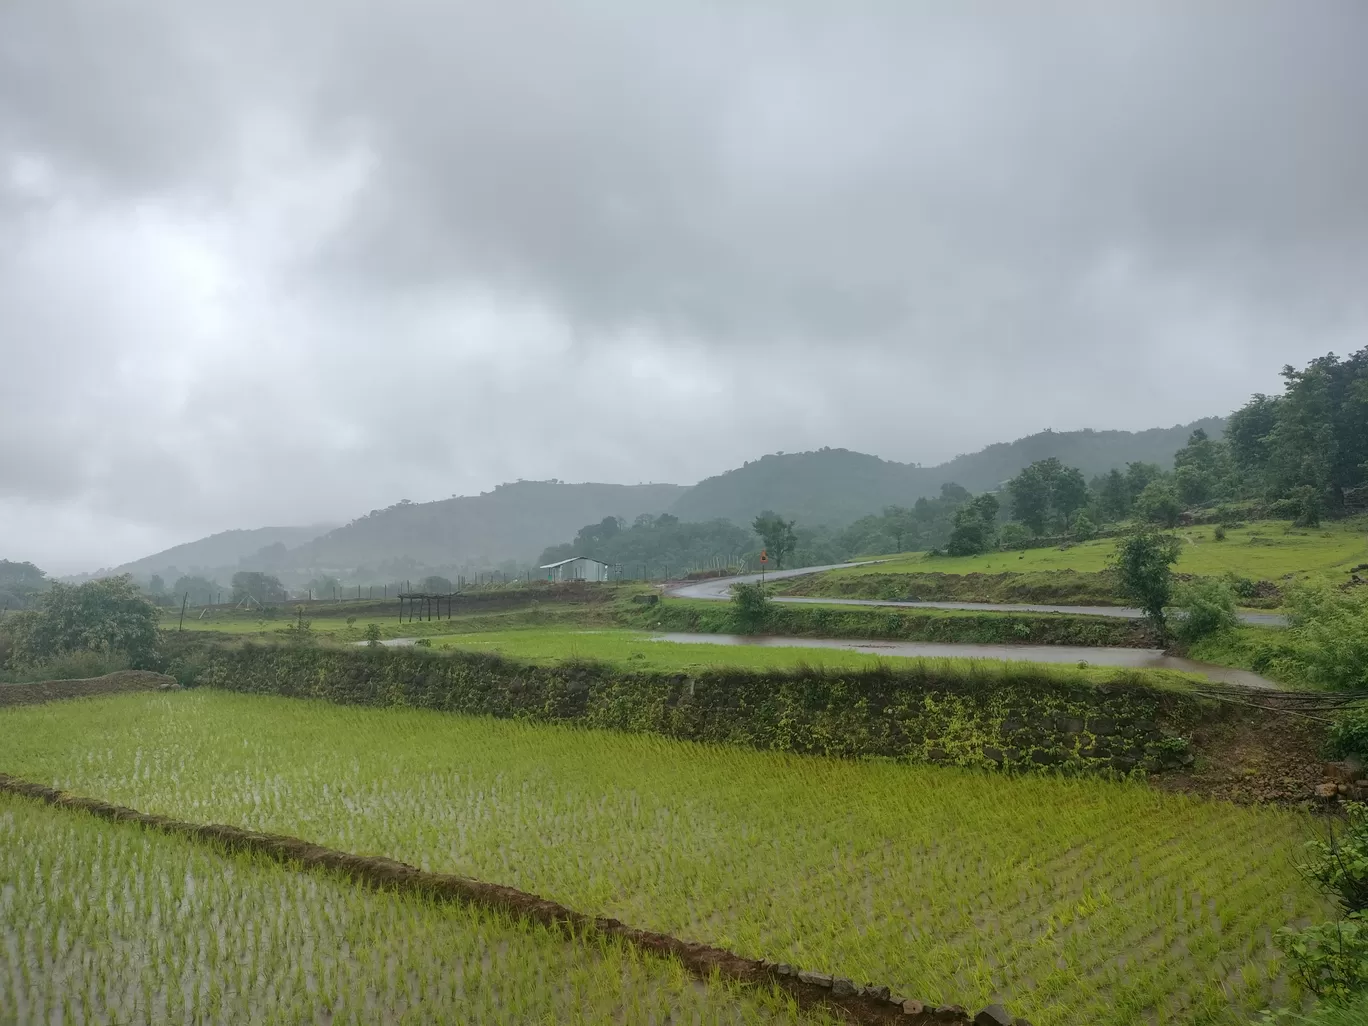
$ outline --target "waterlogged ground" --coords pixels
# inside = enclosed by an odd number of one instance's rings
[[[1291,865],[1311,822],[1293,812],[1239,807],[1155,792],[1143,786],[801,757],[406,710],[371,710],[251,696],[193,692],[80,701],[0,711],[0,770],[154,812],[301,836],[327,845],[505,883],[623,921],[853,978],[887,983],[911,995],[980,1006],[998,998],[1039,1025],[1242,1022],[1281,993],[1271,932],[1325,910]]]
[[[0,1022],[86,1024],[170,1022],[299,1024],[476,1023],[763,1024],[826,1023],[817,1015],[798,1016],[785,997],[697,983],[674,962],[644,958],[612,942],[573,942],[543,929],[482,912],[366,890],[326,874],[300,872],[245,857],[220,855],[206,846],[0,795]]]

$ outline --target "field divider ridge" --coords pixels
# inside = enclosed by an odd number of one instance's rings
[[[519,889],[452,874],[432,873],[390,858],[350,854],[287,835],[267,834],[221,824],[198,824],[149,813],[74,794],[0,773],[0,793],[36,800],[58,808],[80,811],[115,823],[126,823],[220,847],[224,850],[259,855],[288,866],[333,872],[367,887],[478,907],[516,916],[578,939],[590,933],[617,939],[648,954],[678,960],[691,974],[703,981],[718,977],[752,987],[778,987],[790,995],[801,1008],[827,1008],[858,1024],[900,1023],[909,1026],[1031,1026],[1025,1019],[1014,1019],[999,1005],[991,1005],[972,1017],[962,1006],[935,1004],[894,995],[888,986],[857,985],[851,980],[762,959],[746,958],[728,950],[630,926],[615,919],[588,915]]]

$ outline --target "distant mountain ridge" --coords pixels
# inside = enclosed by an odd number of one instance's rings
[[[572,536],[582,525],[616,515],[630,520],[641,513],[658,514],[668,509],[688,487],[672,484],[627,485],[592,483],[572,484],[556,481],[522,481],[498,486],[490,492],[424,503],[404,503],[368,514],[294,549],[287,555],[295,567],[350,568],[406,557],[426,566],[447,567],[469,562],[489,567],[505,560],[529,560],[552,540]]]
[[[1007,443],[998,443],[931,468],[899,463],[866,454],[829,448],[810,452],[768,455],[694,485],[669,511],[683,520],[701,521],[722,517],[743,525],[767,508],[808,525],[842,526],[887,505],[909,505],[918,498],[938,496],[941,484],[953,481],[974,492],[994,490],[1035,460],[1056,456],[1067,465],[1079,467],[1087,478],[1134,461],[1157,463],[1171,469],[1173,455],[1199,426],[1215,439],[1223,433],[1225,420],[1214,416],[1187,424],[1136,432],[1083,430],[1066,432],[1044,431]]]
[[[976,493],[997,488],[1034,460],[1054,456],[1090,477],[1135,460],[1168,466],[1193,429],[1201,427],[1214,438],[1224,433],[1224,419],[1211,417],[1183,425],[1139,431],[1045,431],[958,457],[934,467],[905,464],[843,449],[769,455],[691,486],[671,484],[629,485],[530,480],[504,484],[482,494],[421,503],[402,502],[340,526],[262,528],[252,531],[227,531],[126,564],[114,570],[143,577],[175,567],[179,573],[249,569],[306,576],[315,570],[346,571],[366,567],[379,576],[382,565],[401,563],[416,568],[489,567],[510,561],[526,566],[545,548],[573,537],[581,527],[612,515],[630,521],[640,514],[668,512],[685,521],[727,519],[742,527],[767,508],[807,525],[843,526],[892,504],[909,505],[919,498],[939,495],[941,484],[953,481]]]
[[[109,573],[118,574],[130,573],[138,577],[163,574],[170,570],[185,574],[205,573],[238,567],[243,560],[252,560],[261,550],[275,546],[294,547],[332,529],[336,524],[324,523],[308,526],[271,526],[254,529],[234,529],[221,532],[192,542],[184,543],[115,568]]]

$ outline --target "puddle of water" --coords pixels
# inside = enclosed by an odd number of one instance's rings
[[[1093,666],[1173,670],[1203,675],[1214,682],[1263,689],[1278,689],[1278,684],[1251,672],[1168,655],[1161,650],[1117,647],[1078,647],[1074,646],[936,643],[831,639],[672,632],[655,635],[652,640],[678,643],[757,646],[762,647],[796,647],[856,651],[881,656],[1002,660],[1041,663],[1076,664],[1083,660]]]

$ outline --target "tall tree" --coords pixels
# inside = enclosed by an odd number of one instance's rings
[[[773,511],[765,510],[752,522],[752,528],[762,540],[769,556],[774,560],[776,569],[782,569],[784,558],[793,551],[797,543],[797,536],[795,532],[795,521],[786,521]]]
[[[1013,517],[1039,536],[1052,528],[1062,532],[1066,529],[1074,514],[1087,504],[1087,484],[1081,471],[1076,468],[1064,466],[1058,458],[1050,458],[1033,462],[1008,483]]]
[[[953,556],[975,555],[996,548],[996,519],[1000,509],[999,499],[991,493],[985,493],[975,497],[960,507],[954,515],[954,526],[946,551]]]
[[[1178,538],[1147,529],[1125,538],[1119,542],[1112,558],[1111,567],[1117,574],[1122,592],[1141,608],[1163,640],[1167,639],[1167,624],[1164,611],[1172,599],[1173,579],[1171,567],[1178,557],[1182,545]]]
[[[25,662],[36,662],[69,652],[84,651],[126,654],[136,666],[147,665],[156,655],[158,614],[156,609],[140,592],[128,574],[86,582],[78,586],[57,582],[45,593],[39,610],[18,614],[14,628],[16,654]]]

